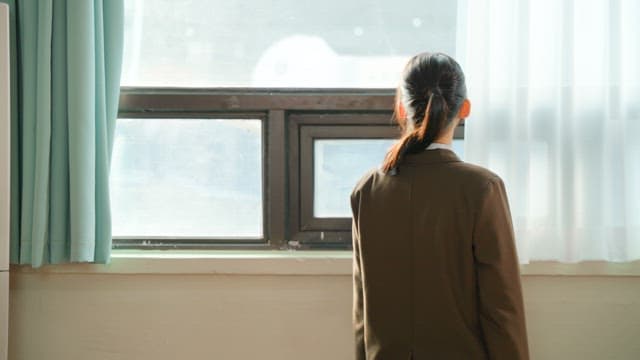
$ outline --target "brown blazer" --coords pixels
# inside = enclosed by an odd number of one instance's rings
[[[397,176],[385,175],[377,168],[368,170],[356,184],[351,193],[353,248],[353,321],[356,344],[356,359],[380,360],[417,359],[502,359],[517,360],[529,358],[519,267],[508,201],[503,182],[499,176],[484,168],[463,162],[449,149],[435,149],[407,155],[400,163]]]

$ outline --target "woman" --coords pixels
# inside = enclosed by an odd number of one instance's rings
[[[499,176],[484,168],[462,162],[451,149],[454,128],[471,112],[463,72],[455,60],[441,53],[423,53],[413,57],[406,66],[397,92],[395,117],[402,131],[402,136],[389,151],[381,167],[367,172],[358,182],[351,193],[353,246],[354,253],[353,268],[354,299],[353,312],[357,359],[395,360],[400,359],[529,359],[518,261],[508,202],[503,182]]]

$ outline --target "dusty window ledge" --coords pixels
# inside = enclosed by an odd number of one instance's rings
[[[105,274],[186,274],[257,275],[329,275],[350,276],[352,269],[352,253],[348,251],[217,251],[138,250],[119,250],[113,252],[111,262],[105,265],[81,263],[77,264],[49,265],[34,270],[29,266],[11,265],[11,272],[30,273]],[[521,275],[528,276],[640,276],[640,261],[621,263],[594,261],[574,263],[545,262],[521,264]]]
[[[129,274],[218,274],[257,275],[350,275],[352,267],[350,251],[230,251],[223,250],[215,251],[147,250],[113,250],[111,262],[105,265],[84,263],[43,266],[39,269],[34,269],[28,266],[11,265],[11,272],[40,273]]]

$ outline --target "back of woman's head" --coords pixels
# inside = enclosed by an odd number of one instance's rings
[[[414,153],[421,151],[435,140],[442,130],[448,127],[456,117],[466,97],[466,88],[464,75],[460,66],[454,59],[447,55],[440,53],[421,53],[411,58],[405,67],[396,95],[396,109],[394,116],[402,131],[401,137],[391,148],[387,154],[381,169],[386,172],[397,167],[405,154]]]

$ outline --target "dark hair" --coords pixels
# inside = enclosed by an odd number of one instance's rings
[[[396,104],[402,103],[406,112],[406,117],[399,117],[397,105],[393,116],[401,128],[402,134],[396,143],[389,149],[382,166],[382,171],[387,172],[393,169],[397,170],[398,164],[405,154],[419,152],[433,142],[442,129],[446,128],[458,113],[466,97],[465,77],[459,64],[451,57],[442,53],[430,53],[426,52],[413,56],[404,68],[402,79],[396,91]]]

